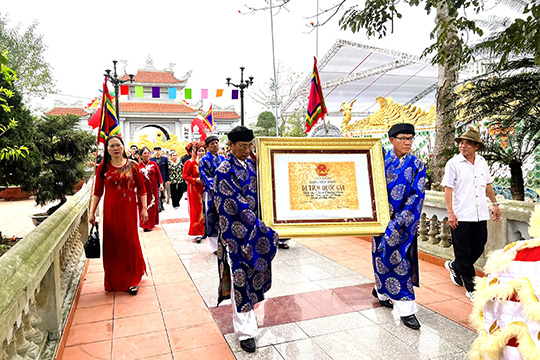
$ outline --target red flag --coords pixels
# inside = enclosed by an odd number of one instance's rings
[[[206,139],[207,135],[205,131],[204,132],[205,127],[206,127],[202,118],[199,114],[191,123],[191,128],[192,134],[194,131],[194,127],[197,126],[199,134],[201,135],[200,141],[204,141]]]
[[[311,82],[311,86],[307,109],[306,118],[306,128],[305,133],[309,132],[319,119],[323,119],[325,115],[328,112],[325,104],[322,89],[318,72],[317,67],[317,60],[314,56],[314,65],[312,77]]]
[[[90,117],[88,121],[88,125],[94,129],[99,127],[100,125],[101,117],[102,113],[102,109],[100,106],[97,111]]]
[[[127,85],[120,85],[120,95],[129,95],[129,86]]]

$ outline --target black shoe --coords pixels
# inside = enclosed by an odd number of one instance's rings
[[[284,243],[278,243],[278,248],[285,249],[289,249],[289,245]]]
[[[143,229],[143,232],[149,232],[152,230],[150,229]]]
[[[131,286],[130,288],[129,286],[128,293],[131,295],[137,295],[138,291],[138,286]]]
[[[372,293],[373,296],[378,300],[381,305],[381,306],[389,308],[393,308],[393,304],[391,300],[380,300],[378,297],[377,292],[375,288],[373,288]]]
[[[218,251],[217,250],[212,253],[217,256],[218,255]]]
[[[242,340],[240,341],[240,345],[243,350],[251,353],[256,351],[256,344],[254,338],[248,338],[250,339]]]
[[[450,278],[453,283],[457,286],[463,286],[463,282],[461,276],[458,275],[453,266],[453,262],[449,261],[446,261],[444,265],[447,270],[448,270],[450,274]]]
[[[416,317],[413,313],[412,315],[406,316],[402,316],[401,319],[404,325],[412,329],[417,330],[421,327],[421,326]]]

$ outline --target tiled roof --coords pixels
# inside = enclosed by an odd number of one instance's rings
[[[182,104],[170,103],[161,103],[121,102],[120,105],[120,113],[185,113],[192,113],[197,111],[192,108]]]
[[[139,83],[148,83],[171,84],[178,84],[186,81],[179,80],[175,78],[173,73],[169,71],[158,71],[138,70],[137,74],[134,77],[134,82]],[[129,80],[129,75],[125,75],[121,77],[121,80]]]
[[[217,119],[236,119],[240,118],[240,114],[239,116],[235,111],[214,111],[214,117]]]
[[[71,114],[82,117],[82,116],[86,116],[91,115],[85,111],[85,110],[81,108],[63,107],[56,107],[45,114],[47,115],[64,115]]]

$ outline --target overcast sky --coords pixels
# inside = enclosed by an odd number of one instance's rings
[[[225,77],[231,77],[236,84],[240,77],[240,66],[246,67],[245,75],[255,77],[254,87],[263,87],[273,74],[270,23],[270,15],[267,10],[245,15],[248,11],[245,5],[264,8],[266,0],[200,0],[190,1],[168,0],[144,1],[100,1],[82,2],[70,0],[19,0],[2,2],[1,12],[11,20],[10,27],[20,23],[26,28],[34,19],[39,22],[38,30],[48,47],[45,57],[52,67],[57,91],[65,96],[53,97],[68,102],[90,100],[99,94],[105,69],[112,68],[112,60],[128,60],[127,73],[135,73],[144,67],[146,58],[150,55],[157,70],[167,69],[170,63],[175,63],[175,76],[180,77],[191,69],[192,75],[187,86],[197,94],[201,88],[208,88],[210,94],[220,88],[226,89],[223,100],[205,100],[205,109],[213,102],[219,105],[235,105],[240,112],[240,103],[230,99],[230,89],[226,88]],[[288,11],[284,10],[274,16],[275,47],[276,59],[285,67],[302,73],[302,78],[312,70],[316,42],[315,31],[308,33],[309,29],[306,25],[315,19],[306,19],[316,13],[316,0],[292,0]],[[338,22],[340,15],[319,29],[319,60],[328,51],[337,39],[345,39],[408,52],[419,55],[430,42],[429,34],[434,24],[434,17],[425,15],[422,9],[407,10],[403,20],[394,23],[394,34],[383,40],[367,39],[364,32],[354,34],[339,30]],[[245,104],[247,123],[253,121],[262,109],[247,97]],[[338,0],[318,0],[321,10],[331,7]],[[51,97],[40,105],[50,108],[54,105]],[[350,0],[345,3],[345,9],[356,3]]]

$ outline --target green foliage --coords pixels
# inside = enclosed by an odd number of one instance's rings
[[[37,204],[42,206],[59,199],[62,203],[66,201],[66,196],[72,193],[75,185],[83,178],[83,171],[88,159],[88,154],[95,145],[95,137],[89,132],[75,128],[79,121],[79,117],[70,114],[59,116],[45,116],[36,124],[35,142],[42,156],[43,170],[36,182],[37,183],[35,197]]]
[[[34,180],[39,174],[41,167],[41,158],[33,141],[34,127],[34,118],[24,106],[22,102],[22,98],[18,91],[12,87],[10,75],[7,79],[2,72],[0,74],[0,87],[6,88],[12,90],[12,95],[6,99],[5,105],[9,108],[9,112],[0,109],[0,186],[19,185],[25,191],[30,191],[34,189]]]
[[[292,113],[285,121],[285,129],[284,136],[289,137],[306,137],[308,133],[305,133],[305,110],[299,108],[295,108]]]
[[[485,137],[486,145],[484,156],[489,162],[497,162],[508,166],[512,169],[511,174],[512,197],[516,200],[524,199],[523,186],[523,176],[520,170],[522,164],[534,155],[534,151],[540,144],[540,67],[534,65],[533,59],[522,59],[506,64],[505,70],[487,74],[473,80],[465,85],[459,94],[464,100],[457,105],[457,111],[461,116],[463,125],[474,123],[483,123],[490,131],[490,135]]]
[[[499,29],[491,34],[488,38],[473,48],[477,52],[487,54],[498,59],[498,68],[503,68],[516,56],[533,58],[536,65],[540,65],[540,3],[536,0],[532,0],[520,7],[522,3],[518,1],[516,5],[522,13],[522,17],[519,17],[512,21],[504,18],[499,24]]]
[[[8,63],[7,52],[5,52],[0,54],[0,77],[7,85],[7,86],[11,87],[13,81],[16,80],[16,75],[14,71],[7,66]],[[7,103],[7,99],[13,97],[13,92],[10,88],[0,85],[0,106],[2,107],[3,111],[8,112],[12,110]]]
[[[17,74],[18,79],[15,83],[17,90],[25,97],[31,95],[43,98],[48,94],[54,92],[54,83],[52,75],[52,67],[44,60],[44,54],[47,48],[43,40],[43,36],[37,33],[38,22],[34,21],[28,28],[23,30],[20,25],[13,27],[9,27],[9,18],[0,14],[0,53],[8,52],[9,56],[8,66]]]
[[[265,111],[260,113],[257,119],[256,128],[254,132],[256,136],[276,136],[276,121],[275,117],[273,113],[269,111]]]

